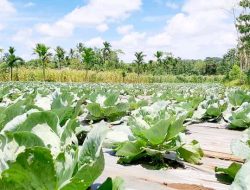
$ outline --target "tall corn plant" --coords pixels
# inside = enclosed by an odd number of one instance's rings
[[[50,48],[48,47],[44,44],[38,43],[34,49],[34,54],[37,54],[42,65],[43,71],[43,79],[45,82],[46,78],[45,71],[46,67],[46,63],[48,59],[52,54],[49,51]]]

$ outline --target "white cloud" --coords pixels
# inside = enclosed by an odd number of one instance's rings
[[[33,33],[32,29],[22,29],[24,30],[20,30],[12,37],[12,41],[19,43],[21,43],[25,45],[27,47],[32,48],[35,43],[36,42],[32,40],[33,34]]]
[[[134,28],[134,26],[132,25],[125,25],[117,27],[117,32],[120,34],[127,34],[133,30]]]
[[[32,29],[21,29],[17,31],[16,34],[11,37],[11,41],[15,43],[15,46],[17,50],[17,52],[23,59],[28,60],[32,57],[32,54],[34,46],[38,39],[35,40]],[[18,48],[21,47],[23,48]]]
[[[123,45],[124,45],[128,47],[138,46],[141,40],[142,40],[146,37],[146,33],[145,32],[141,33],[137,32],[133,32],[129,33],[125,35],[117,42],[115,42]]]
[[[162,33],[152,36],[148,37],[147,41],[146,42],[148,46],[164,47],[165,45],[165,47],[171,45],[170,43],[171,41],[171,36],[166,33]]]
[[[230,9],[235,2],[235,0],[209,0],[211,1],[203,0],[187,0],[183,6],[181,12],[169,19],[164,29],[162,32],[149,37],[146,44],[154,46],[155,49],[159,48],[159,49],[167,51],[171,51],[175,54],[184,58],[204,58],[207,56],[220,56],[225,53],[228,49],[233,47],[236,43],[236,33],[234,28],[232,15],[228,14],[224,9]]]
[[[117,49],[121,49],[125,54],[120,57],[125,61],[129,62],[133,60],[134,58],[134,53],[137,51],[144,51],[145,49],[144,45],[143,47],[143,43],[146,39],[146,35],[148,35],[144,32],[140,33],[141,32],[135,32],[133,31],[129,33],[124,35],[120,40],[112,41],[111,42],[113,48]]]
[[[198,0],[200,1],[194,0],[187,0],[187,1],[182,8],[183,12],[191,13],[200,12],[206,11],[204,12],[213,11],[222,11],[226,9],[231,9],[233,5],[235,5],[240,1],[236,0],[208,0],[210,1],[202,0]]]
[[[96,27],[102,30],[107,29],[107,23],[122,20],[126,18],[134,11],[139,10],[142,4],[141,0],[126,1],[108,0],[90,0],[87,5],[82,6],[75,9],[71,12],[55,23],[49,24],[50,23],[41,24],[37,25],[37,31],[44,35],[55,37],[60,37],[69,36],[73,34],[75,28],[80,27]]]
[[[29,8],[30,7],[34,7],[35,5],[35,3],[33,2],[29,2],[25,4],[24,3],[24,7]]]
[[[46,35],[44,36],[57,37],[70,37],[73,33],[73,31],[75,27],[72,23],[64,21],[65,20],[61,20],[52,25],[46,23],[44,24],[37,24],[35,27],[36,30],[40,33]]]
[[[179,7],[179,5],[178,4],[173,2],[174,1],[167,1],[166,3],[166,7],[172,9],[178,9]]]
[[[234,47],[236,44],[236,34],[232,16],[224,9],[228,10],[235,4],[235,0],[219,0],[221,1],[213,0],[208,1],[206,0],[187,0],[183,5],[181,11],[167,20],[166,24],[162,32],[154,34],[140,33],[133,31],[126,33],[119,41],[113,41],[114,47],[124,49],[125,55],[123,58],[127,61],[132,61],[134,58],[134,52],[139,51],[143,51],[148,55],[146,59],[152,59],[154,51],[160,50],[168,52],[172,52],[177,56],[184,58],[204,58],[208,56],[222,56],[230,48]]]
[[[103,42],[106,41],[100,37],[95,37],[97,38],[93,38],[85,42],[86,45],[92,47],[98,47],[99,48],[103,46]]]
[[[5,28],[4,24],[1,24],[0,22],[0,31],[4,29]]]
[[[99,25],[95,28],[100,32],[104,32],[108,30],[109,28],[107,24],[104,23]]]
[[[58,45],[58,43],[52,38],[40,36],[40,35],[38,36],[32,28],[27,28],[25,29],[21,29],[16,32],[11,38],[10,40],[14,43],[17,50],[18,55],[25,59],[26,60],[28,60],[32,58],[35,58],[35,56],[33,53],[33,49],[34,49],[36,44],[39,43],[43,43],[50,47],[52,49]]]
[[[65,46],[65,48],[73,47],[78,42],[82,40],[78,36],[74,34],[75,29],[95,29],[100,32],[105,32],[113,25],[117,26],[116,30],[119,36],[110,36],[106,39],[95,31],[97,37],[85,40],[85,45],[93,47],[102,47],[104,41],[109,40],[114,49],[121,49],[126,53],[120,57],[129,62],[133,60],[135,51],[144,51],[147,55],[147,59],[152,59],[154,53],[158,50],[169,52],[173,52],[177,56],[184,58],[204,58],[208,56],[221,56],[230,48],[234,47],[236,43],[236,34],[232,16],[224,9],[229,10],[236,0],[185,0],[182,5],[179,5],[178,13],[172,16],[168,15],[153,16],[148,14],[147,18],[153,22],[158,20],[165,21],[164,25],[161,30],[157,25],[157,33],[152,29],[141,31],[137,31],[135,26],[129,24],[125,25],[122,21],[129,16],[132,12],[140,9],[142,0],[136,0],[132,1],[126,0],[89,0],[87,4],[81,7],[75,9],[56,22],[52,23],[41,23],[29,28],[20,30],[7,42],[12,44],[11,40],[17,44],[17,49],[22,49],[23,53],[31,54],[32,49],[37,42],[42,42],[52,47],[59,45]],[[4,15],[16,13],[13,5],[9,4],[13,9],[7,7]],[[1,22],[1,18],[2,12],[0,12],[0,31],[7,23]],[[0,8],[3,2],[11,2],[6,0],[0,0]],[[170,0],[167,2],[175,2]],[[153,23],[150,27],[154,27]]]
[[[1,7],[0,15],[0,19],[3,19],[5,17],[13,14],[16,13],[16,10],[13,5],[9,0],[0,0],[0,9]]]
[[[4,30],[5,29],[7,24],[6,19],[11,17],[12,16],[16,13],[16,10],[13,4],[8,0],[0,0],[0,31]]]

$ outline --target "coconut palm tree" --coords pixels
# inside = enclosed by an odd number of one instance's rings
[[[168,52],[164,54],[166,55],[162,61],[163,63],[164,68],[165,66],[165,72],[166,70],[167,74],[171,73],[171,70],[174,69],[175,69],[175,65],[174,61],[175,61],[174,55],[170,52]]]
[[[84,61],[85,64],[86,74],[85,78],[87,79],[88,75],[88,72],[91,66],[92,63],[93,65],[95,58],[95,53],[92,48],[84,48],[83,50],[82,57]]]
[[[69,58],[72,59],[74,58],[75,54],[75,53],[74,49],[71,48],[69,52]]]
[[[79,54],[80,53],[81,54],[84,50],[84,44],[80,42],[81,43],[78,43],[76,47]]]
[[[61,47],[59,46],[57,46],[55,50],[56,53],[55,56],[57,60],[57,65],[59,68],[60,70],[63,62],[64,62],[65,58],[66,51]]]
[[[37,44],[36,45],[36,46],[33,51],[34,51],[34,54],[37,54],[42,65],[43,69],[43,79],[45,82],[46,77],[45,75],[46,63],[51,55],[52,55],[49,51],[50,48],[45,45],[46,44],[39,43]]]
[[[134,61],[135,64],[137,64],[137,72],[139,78],[140,72],[140,68],[141,66],[144,62],[144,57],[147,56],[142,53],[144,52],[136,52],[135,55],[136,59]]]
[[[102,50],[103,56],[103,63],[104,65],[107,59],[110,55],[112,51],[111,49],[112,47],[110,43],[106,41],[103,43],[104,47]]]
[[[85,47],[83,43],[81,43],[81,42],[77,44],[76,47],[76,54],[77,58],[81,61],[79,62],[82,62],[81,57],[82,59],[82,54],[84,50]]]
[[[22,58],[18,57],[15,55],[15,51],[16,51],[14,47],[9,47],[8,53],[6,58],[6,62],[8,66],[9,68],[10,66],[11,82],[13,79],[13,67],[16,67],[14,66],[18,67],[18,65],[23,63],[24,62]]]
[[[154,54],[155,58],[156,56],[157,62],[160,66],[162,63],[162,58],[164,53],[162,51],[158,51]]]

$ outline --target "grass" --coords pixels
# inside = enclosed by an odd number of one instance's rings
[[[227,87],[237,87],[235,86],[242,88],[240,89],[244,89],[249,90],[250,88],[250,84],[249,84],[245,81],[239,80],[241,79],[235,79],[237,80],[228,81],[223,84]]]
[[[89,71],[86,78],[86,71],[82,70],[62,69],[63,70],[50,69],[46,69],[46,81],[53,82],[88,82],[99,83],[101,82],[108,83],[159,83],[163,82],[174,83],[182,82],[186,83],[217,82],[222,82],[224,76],[200,76],[194,75],[190,76],[186,75],[169,75],[155,76],[151,75],[143,74],[139,76],[135,73],[128,73],[124,79],[122,76],[122,70],[103,71],[99,72],[93,71]],[[34,69],[20,68],[18,74],[14,72],[14,81],[42,81],[43,79],[42,69]],[[10,81],[10,73],[2,73],[0,76],[0,81]]]

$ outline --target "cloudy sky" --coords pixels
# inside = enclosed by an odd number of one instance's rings
[[[156,50],[171,52],[175,55],[184,58],[204,58],[208,56],[221,56],[230,48],[234,47],[236,43],[236,33],[233,22],[233,16],[230,9],[237,3],[237,0],[128,0],[0,0],[0,47],[6,49],[10,46],[15,46],[19,55],[27,59],[32,57],[32,49],[37,42],[45,43],[53,48],[59,45],[67,49],[74,47],[79,41],[89,46],[98,47],[102,46],[103,41],[110,41],[114,49],[121,49],[126,53],[121,57],[126,61],[131,61],[135,51],[144,51],[148,56],[146,57],[150,60]]]

